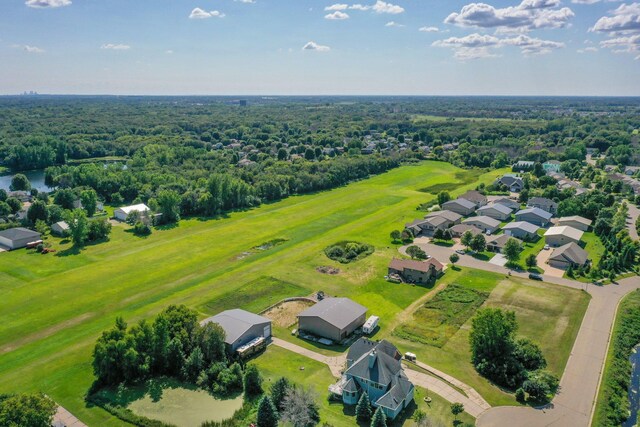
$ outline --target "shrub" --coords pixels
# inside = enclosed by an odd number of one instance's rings
[[[526,395],[525,397],[525,392],[522,387],[521,387],[517,389],[515,393],[515,397],[517,401],[522,403],[525,401]]]
[[[138,221],[139,222],[136,222],[133,228],[133,233],[139,236],[145,236],[150,235],[152,231],[150,227],[142,222]]]
[[[345,264],[359,260],[373,253],[374,251],[374,247],[370,245],[352,241],[342,241],[328,247],[324,251],[326,256],[331,259]]]

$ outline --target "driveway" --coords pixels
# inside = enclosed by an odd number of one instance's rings
[[[499,266],[505,266],[508,261],[504,255],[499,253],[498,252],[495,256],[488,261],[491,265],[492,264]]]
[[[640,209],[635,205],[629,202],[628,201],[629,215],[627,221],[627,229],[628,227],[630,237],[635,240],[638,240],[639,238],[637,230],[635,226],[637,218],[640,216]]]
[[[541,250],[537,257],[537,266],[543,270],[544,274],[555,277],[563,277],[565,272],[564,270],[552,266],[546,263],[550,257],[553,250],[551,248],[547,250]]]

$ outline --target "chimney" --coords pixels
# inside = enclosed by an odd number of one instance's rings
[[[376,352],[374,349],[369,355],[369,369],[372,369],[374,364],[376,360]]]

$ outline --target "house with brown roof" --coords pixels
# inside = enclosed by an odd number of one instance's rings
[[[506,234],[499,234],[501,235],[491,236],[486,240],[486,246],[487,250],[492,252],[501,253],[506,245],[507,241],[512,239],[517,241],[521,246],[523,242],[519,239]]]
[[[474,225],[466,224],[458,224],[448,229],[452,237],[460,238],[465,232],[469,231],[474,236],[478,234],[482,234],[482,230]]]
[[[576,215],[577,216],[572,216],[562,217],[558,219],[557,224],[559,226],[567,226],[572,227],[579,230],[586,231],[588,230],[592,223],[592,220]]]
[[[576,243],[572,242],[569,243],[554,249],[548,260],[549,265],[562,269],[567,269],[570,267],[568,266],[577,267],[585,265],[588,261],[588,253]]]
[[[475,204],[476,208],[478,208],[487,204],[487,197],[478,191],[474,190],[470,190],[458,197],[467,200]]]
[[[432,279],[436,278],[442,275],[444,270],[443,264],[433,258],[423,261],[400,259],[393,258],[387,270],[389,275],[397,275],[405,282],[426,284]]]

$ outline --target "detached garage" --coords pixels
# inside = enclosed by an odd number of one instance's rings
[[[141,214],[141,215],[146,213],[150,211],[149,207],[144,204],[136,204],[138,205],[125,206],[114,210],[114,217],[118,220],[125,221],[128,215],[133,212],[137,212]]]
[[[225,342],[233,353],[244,345],[258,338],[262,338],[267,339],[271,337],[271,320],[262,316],[257,315],[241,309],[234,309],[225,311],[204,320],[200,323],[203,325],[210,322],[219,324],[225,332]]]
[[[347,298],[326,298],[313,306],[302,312],[298,316],[299,330],[306,332],[338,342],[339,342],[348,336],[365,323],[367,309],[364,307]]]
[[[0,231],[0,245],[11,250],[22,248],[27,246],[27,244],[41,239],[41,234],[37,232],[22,227],[18,227]]]

